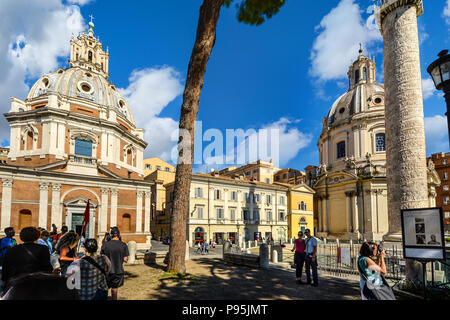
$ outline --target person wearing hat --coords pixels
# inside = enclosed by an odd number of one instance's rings
[[[121,241],[120,232],[119,228],[113,227],[110,232],[111,240],[104,243],[101,250],[101,254],[105,255],[110,260],[111,264],[111,268],[107,278],[108,286],[111,290],[111,295],[113,300],[117,300],[118,294],[118,288],[124,285],[124,272],[123,263],[127,263],[129,254],[128,247],[125,243]]]

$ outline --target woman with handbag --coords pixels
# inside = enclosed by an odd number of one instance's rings
[[[361,247],[360,251],[360,255],[358,259],[358,268],[361,277],[360,282],[361,296],[363,300],[395,300],[395,297],[391,289],[385,279],[384,276],[387,272],[385,261],[385,250],[378,250],[378,245],[372,242],[364,242]],[[373,260],[378,256],[378,264]]]
[[[77,251],[77,247],[79,240],[79,235],[72,231],[70,231],[62,236],[59,240],[56,246],[55,251],[56,254],[59,255],[59,261],[60,271],[62,275],[65,275],[68,267],[75,261],[78,260]]]

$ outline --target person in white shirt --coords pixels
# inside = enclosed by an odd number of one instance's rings
[[[307,278],[307,283],[312,285],[314,287],[318,287],[317,256],[317,239],[312,236],[311,235],[310,229],[306,229],[305,232],[307,239],[305,240],[306,244],[306,249],[305,266]],[[313,281],[311,284],[311,268],[312,272]]]

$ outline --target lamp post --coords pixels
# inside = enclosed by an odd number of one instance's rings
[[[431,76],[434,82],[436,89],[443,91],[447,106],[447,111],[446,113],[448,126],[449,138],[450,140],[450,119],[449,115],[450,109],[450,55],[448,54],[449,50],[443,50],[438,54],[439,58],[429,65],[427,71]]]

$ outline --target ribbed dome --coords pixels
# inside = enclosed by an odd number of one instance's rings
[[[51,92],[56,92],[66,97],[86,99],[97,104],[109,107],[116,110],[121,113],[134,125],[134,120],[129,108],[125,100],[120,94],[115,86],[110,83],[103,75],[78,67],[72,67],[65,70],[60,69],[54,73],[48,74],[40,78],[33,86],[28,95],[27,100],[33,99]]]
[[[373,83],[361,84],[339,97],[333,104],[327,116],[327,125],[329,126],[336,125],[345,121],[356,114],[368,111],[367,106],[370,104],[376,106],[384,106],[384,88],[383,84]]]

